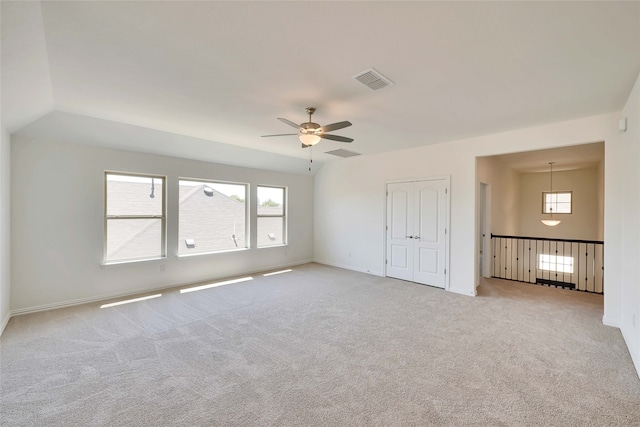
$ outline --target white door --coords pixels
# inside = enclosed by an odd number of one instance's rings
[[[389,184],[387,187],[387,253],[386,258],[387,276],[405,280],[413,281],[413,265],[414,261],[413,252],[413,227],[414,199],[412,184],[403,183],[399,184]]]
[[[386,266],[387,276],[443,288],[446,286],[447,246],[448,179],[440,179],[412,182],[387,184],[387,247]]]

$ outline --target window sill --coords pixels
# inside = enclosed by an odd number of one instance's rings
[[[237,248],[237,249],[209,252],[203,252],[188,254],[178,254],[177,256],[179,259],[184,258],[188,258],[206,255],[210,255],[223,254],[229,253],[240,252],[249,250],[249,248]]]
[[[109,268],[113,267],[144,263],[149,263],[166,262],[168,257],[164,256],[166,257],[149,258],[129,260],[116,261],[104,262],[101,265],[102,268]]]
[[[277,244],[266,246],[258,246],[257,249],[268,249],[270,248],[285,247],[289,245],[285,243],[286,244]]]

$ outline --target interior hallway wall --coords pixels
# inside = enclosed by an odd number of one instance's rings
[[[548,171],[543,173],[520,173],[520,215],[518,235],[536,237],[588,240],[598,240],[600,227],[598,201],[599,195],[598,168],[594,167],[564,171],[553,171],[553,192],[572,191],[572,214],[555,214],[554,218],[562,221],[559,225],[552,227],[542,224],[541,219],[549,217],[542,214],[542,193],[550,190],[550,175]]]
[[[491,233],[505,235],[517,235],[519,228],[520,212],[520,175],[515,171],[503,163],[499,158],[493,157],[479,157],[477,161],[477,167],[478,181],[484,183],[490,184],[491,188]]]
[[[606,171],[607,179],[614,174],[619,183],[619,187],[615,189],[620,197],[615,206],[620,211],[616,211],[614,220],[619,222],[617,229],[621,236],[622,244],[618,265],[610,265],[605,261],[605,272],[617,267],[621,273],[621,308],[620,327],[637,369],[640,373],[640,277],[637,272],[640,264],[640,76],[639,76],[625,106],[621,116],[627,118],[627,129],[615,151],[615,155],[621,160],[616,169],[610,172],[608,165]],[[611,250],[609,239],[605,233],[605,253]],[[611,209],[606,209],[605,216],[609,225]],[[611,286],[609,281],[605,281],[605,297]],[[607,185],[607,194],[610,189]]]

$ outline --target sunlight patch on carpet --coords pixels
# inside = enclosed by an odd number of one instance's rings
[[[185,293],[197,291],[211,288],[216,287],[237,283],[253,280],[253,277],[249,276],[247,277],[231,280],[220,282],[213,283],[205,285],[188,288],[182,289],[181,288],[180,293]]]
[[[133,303],[160,297],[163,295],[161,294],[155,294],[153,295],[125,300],[124,300],[112,303],[104,304],[100,306],[101,309],[106,308],[117,306],[125,304]]]
[[[269,273],[267,273],[263,274],[264,277],[268,277],[269,276],[281,274],[290,272],[293,270],[291,269],[287,269],[285,270],[277,271]]]

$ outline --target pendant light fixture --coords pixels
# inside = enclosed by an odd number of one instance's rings
[[[544,225],[551,226],[555,226],[561,223],[561,220],[554,219],[553,216],[553,203],[549,208],[550,215],[549,219],[542,219],[541,221]],[[549,193],[552,194],[553,192],[553,163],[555,162],[549,162],[550,168],[550,189]],[[544,206],[546,206],[547,201],[545,196],[544,202]]]

